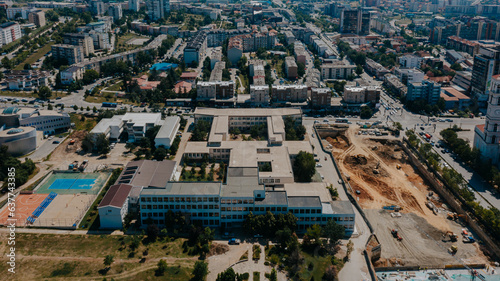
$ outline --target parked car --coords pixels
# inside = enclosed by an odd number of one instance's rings
[[[60,144],[60,141],[54,140],[56,141],[51,142],[54,144]]]

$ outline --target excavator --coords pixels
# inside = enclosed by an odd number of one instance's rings
[[[465,221],[467,221],[467,217],[466,216],[462,214],[452,213],[448,213],[447,216],[448,219],[451,220],[455,220],[455,221],[459,219],[460,218],[461,218]]]
[[[452,242],[456,242],[458,238],[458,236],[454,233],[450,231],[448,231],[443,235],[444,237],[449,236],[450,241]]]

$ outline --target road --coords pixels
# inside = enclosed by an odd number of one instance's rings
[[[354,244],[354,249],[350,256],[350,260],[343,267],[339,274],[339,280],[370,280],[370,277],[363,253],[368,239],[370,235],[370,230],[360,214],[354,206],[356,226],[355,230],[358,234],[358,236],[350,239]],[[337,189],[341,200],[349,200],[343,188],[339,183],[340,179],[335,169],[331,156],[322,150],[317,135],[309,140],[314,147],[314,151],[318,156],[323,167],[317,168],[317,169],[320,174],[324,176],[324,182],[331,184]],[[314,121],[310,119],[308,120],[304,120],[303,124],[306,128],[308,134],[312,136],[314,134],[313,127]],[[345,239],[341,241],[345,246],[348,240]],[[328,161],[325,161],[325,156]]]

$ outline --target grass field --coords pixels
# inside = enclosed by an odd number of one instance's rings
[[[6,90],[8,91],[0,91],[0,96],[18,97],[21,98],[37,98],[38,96],[39,95],[35,95],[33,92],[15,91],[10,91]],[[67,96],[67,92],[63,91],[52,91],[52,95],[50,99],[54,99],[58,97],[63,97]]]
[[[129,40],[137,38],[148,39],[149,37],[144,36],[135,34],[133,33],[127,33],[122,36],[119,36],[117,40],[117,44],[115,50],[115,51],[120,52],[137,49],[138,48],[139,48],[143,46],[135,45],[126,44]]]
[[[85,121],[82,121],[81,115],[79,114],[75,114],[71,113],[70,116],[70,121],[75,124],[75,130],[79,131],[80,130],[85,130],[90,131],[97,123],[97,121],[93,118],[91,118],[85,117]]]
[[[41,58],[50,51],[51,51],[51,46],[56,42],[50,42],[41,48],[35,53],[29,56],[26,60],[15,67],[15,70],[23,70],[25,64],[30,64],[30,65],[34,63],[39,59]]]
[[[140,243],[133,256],[130,255],[129,240],[131,236],[91,235],[63,235],[41,234],[30,234],[16,233],[16,254],[19,259],[19,264],[14,278],[8,280],[44,280],[48,278],[78,279],[82,278],[96,280],[103,280],[103,278],[121,280],[189,280],[196,257],[192,257],[182,253],[182,244],[185,239],[178,239],[171,242],[156,242],[145,245]],[[164,276],[155,277],[155,271],[160,258],[166,259],[168,266]],[[102,261],[106,255],[114,255],[114,260],[106,274],[102,271],[105,267]],[[8,267],[5,256],[7,248],[2,245],[2,255],[0,269],[6,272]],[[0,238],[6,239],[6,234],[1,234]],[[144,255],[146,248],[149,252]]]
[[[122,88],[123,82],[121,81],[109,87],[104,89],[106,91],[121,91],[121,86]]]

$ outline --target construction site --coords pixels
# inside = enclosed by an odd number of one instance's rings
[[[332,153],[336,160],[348,189],[365,213],[381,245],[381,255],[373,263],[375,267],[381,269],[401,266],[423,268],[444,268],[448,266],[475,265],[487,264],[488,260],[481,250],[473,235],[466,226],[463,217],[454,214],[419,173],[410,163],[407,155],[400,145],[400,140],[391,135],[373,134],[361,134],[358,126],[352,125],[348,128],[335,128],[329,131],[324,128],[318,131],[322,139],[323,146]]]

